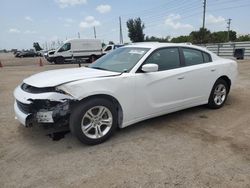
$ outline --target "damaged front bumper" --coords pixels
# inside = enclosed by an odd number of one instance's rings
[[[14,92],[15,99],[14,108],[16,118],[19,122],[25,126],[29,127],[36,123],[46,124],[57,123],[65,124],[68,121],[70,112],[70,105],[74,102],[74,98],[71,96],[56,92],[33,93],[25,92],[19,85]]]

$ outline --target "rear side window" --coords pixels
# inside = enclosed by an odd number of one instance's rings
[[[203,59],[203,55],[201,51],[193,49],[185,48],[183,48],[183,53],[186,66],[189,66],[201,64],[204,62]]]
[[[211,58],[210,55],[204,52],[203,53],[204,63],[206,63],[211,62]]]
[[[150,57],[146,60],[145,64],[157,64],[159,67],[159,71],[161,71],[173,69],[180,67],[180,61],[179,52],[178,48],[166,48],[164,49],[160,49],[152,53]]]

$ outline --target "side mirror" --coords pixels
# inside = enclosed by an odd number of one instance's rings
[[[157,72],[159,67],[158,66],[157,64],[146,64],[142,66],[141,70],[144,72]]]

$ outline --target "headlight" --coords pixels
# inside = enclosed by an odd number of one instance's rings
[[[72,96],[72,95],[67,92],[63,90],[58,88],[57,86],[55,89],[56,92],[62,94]]]

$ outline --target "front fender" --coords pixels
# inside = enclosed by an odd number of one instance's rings
[[[90,97],[96,95],[108,95],[114,98],[118,101],[121,106],[123,110],[123,123],[125,123],[135,119],[137,114],[135,108],[136,101],[135,100],[135,83],[132,77],[128,75],[124,74],[125,75],[99,78],[89,79],[76,81],[58,86],[57,88],[69,94],[79,101],[80,101],[88,97]]]

